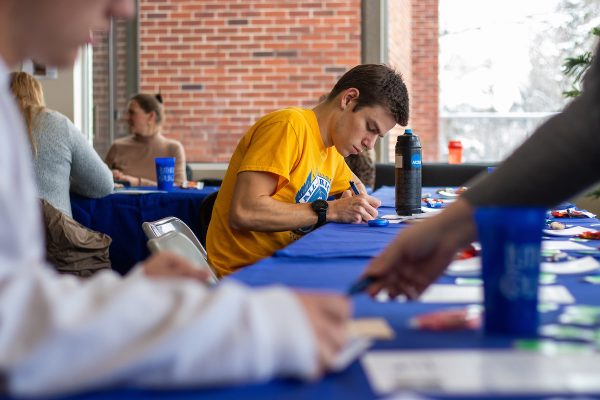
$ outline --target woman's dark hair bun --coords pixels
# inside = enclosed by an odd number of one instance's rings
[[[159,93],[155,95],[156,100],[161,104],[163,104],[163,98],[161,94]]]

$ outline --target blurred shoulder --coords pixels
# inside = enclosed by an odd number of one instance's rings
[[[48,109],[44,109],[37,114],[36,119],[37,124],[46,126],[72,124],[72,122],[63,114],[57,111]]]

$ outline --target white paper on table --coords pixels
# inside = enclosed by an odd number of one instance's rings
[[[387,220],[391,223],[398,223],[403,222],[407,220],[419,219],[428,218],[436,215],[436,212],[422,212],[424,213],[415,214],[408,216],[402,216],[394,214],[387,214],[378,217]],[[432,209],[431,210],[440,211],[443,209]]]
[[[556,262],[541,262],[541,271],[548,273],[559,274],[576,274],[585,273],[597,270],[600,266],[600,263],[594,258],[590,256],[586,256],[572,261]]]
[[[440,393],[456,395],[497,394],[509,395],[542,394],[596,393],[600,391],[600,353],[561,353],[552,355],[514,350],[438,350],[380,351],[370,351],[361,360],[372,389],[379,395],[383,395],[402,390],[415,390],[430,393]]]
[[[445,271],[446,275],[456,276],[475,275],[479,275],[481,272],[481,257],[471,257],[471,258],[459,260],[455,260],[451,262]]]
[[[565,275],[563,274],[580,274],[594,271],[600,268],[600,263],[594,258],[590,256],[584,257],[569,261],[559,262],[542,262],[540,268],[542,272]],[[472,257],[472,258],[461,260],[453,260],[444,273],[450,276],[473,276],[481,274],[481,257]]]
[[[583,245],[582,244],[571,241],[546,240],[545,240],[542,240],[542,249],[545,250],[589,250],[591,247]]]
[[[449,284],[433,284],[427,288],[417,301],[424,303],[441,303],[445,304],[464,303],[483,303],[483,288],[480,286],[461,286]],[[573,304],[575,300],[569,290],[565,287],[561,285],[548,285],[539,287],[539,302],[562,304]],[[382,290],[375,297],[376,301],[385,302],[390,301],[387,291]],[[406,301],[405,296],[399,296],[394,300],[402,302]]]
[[[421,209],[423,212],[424,213],[438,213],[442,211],[444,209],[442,208],[434,208],[422,206]]]
[[[403,220],[396,219],[394,220],[388,220],[389,224],[399,224],[405,221]]]
[[[583,227],[581,226],[575,226],[570,228],[559,230],[544,229],[543,232],[548,235],[553,236],[568,236],[570,237],[575,236],[584,232],[593,231],[595,231],[595,229]]]
[[[400,216],[396,214],[388,214],[378,217],[380,218],[390,220],[390,221],[395,220],[403,220],[407,218],[406,216]]]

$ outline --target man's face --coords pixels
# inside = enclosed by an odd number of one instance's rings
[[[345,157],[352,154],[358,154],[364,150],[373,148],[377,139],[384,137],[387,132],[393,128],[396,124],[395,120],[388,110],[382,106],[363,107],[354,113],[356,101],[352,100],[339,116],[336,122],[332,135],[333,144],[341,155]]]
[[[16,39],[20,41],[22,56],[28,58],[32,58],[41,63],[54,66],[70,66],[76,58],[79,47],[87,42],[91,29],[98,30],[107,30],[111,17],[118,18],[128,18],[134,15],[134,0],[12,0],[15,4],[16,16],[19,20],[20,34]]]

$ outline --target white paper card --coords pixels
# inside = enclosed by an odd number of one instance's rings
[[[432,351],[384,351],[368,352],[362,359],[362,364],[373,390],[379,395],[383,395],[405,390],[416,390],[431,393],[459,395],[496,394],[507,395],[585,393],[600,392],[600,354],[594,353],[557,354],[552,356],[533,352],[522,352],[514,350],[461,350],[457,351],[436,349]]]
[[[559,236],[572,237],[580,234],[584,232],[593,231],[595,231],[595,229],[588,228],[580,226],[575,226],[570,228],[559,230],[544,229],[543,232],[548,235],[553,236]]]
[[[591,272],[600,268],[600,263],[594,258],[590,256],[586,256],[575,260],[562,262],[542,262],[540,267],[542,272],[557,274],[578,274]],[[481,257],[472,257],[472,258],[461,260],[456,260],[451,263],[445,271],[446,275],[455,276],[479,276],[481,273]]]
[[[442,211],[442,208],[433,208],[422,206],[421,209],[423,212],[424,213],[438,213]]]
[[[473,257],[468,259],[456,260],[452,261],[445,271],[447,275],[455,276],[454,275],[460,276],[470,275],[479,275],[481,272],[481,257]]]
[[[583,245],[572,241],[548,240],[543,240],[542,243],[542,249],[545,250],[589,250],[591,247]]]
[[[401,216],[394,214],[387,214],[378,217],[387,220],[391,223],[398,223],[403,222],[409,220],[421,219],[428,218],[434,215],[442,209],[431,209],[429,212],[425,212],[418,214],[414,214],[410,216]],[[431,210],[435,210],[432,213]]]
[[[586,256],[575,260],[562,262],[545,262],[541,263],[541,270],[544,272],[556,274],[575,274],[586,273],[597,270],[600,266],[600,262],[590,256]]]
[[[447,284],[433,284],[422,294],[418,301],[424,303],[441,303],[445,304],[464,303],[483,303],[483,288],[480,286],[462,286]],[[567,288],[561,285],[548,285],[539,287],[539,301],[544,302],[560,304],[570,304],[574,303],[574,298]],[[377,301],[384,302],[391,300],[386,291],[383,290],[375,297]],[[395,300],[403,302],[407,300],[404,296],[398,296]]]

